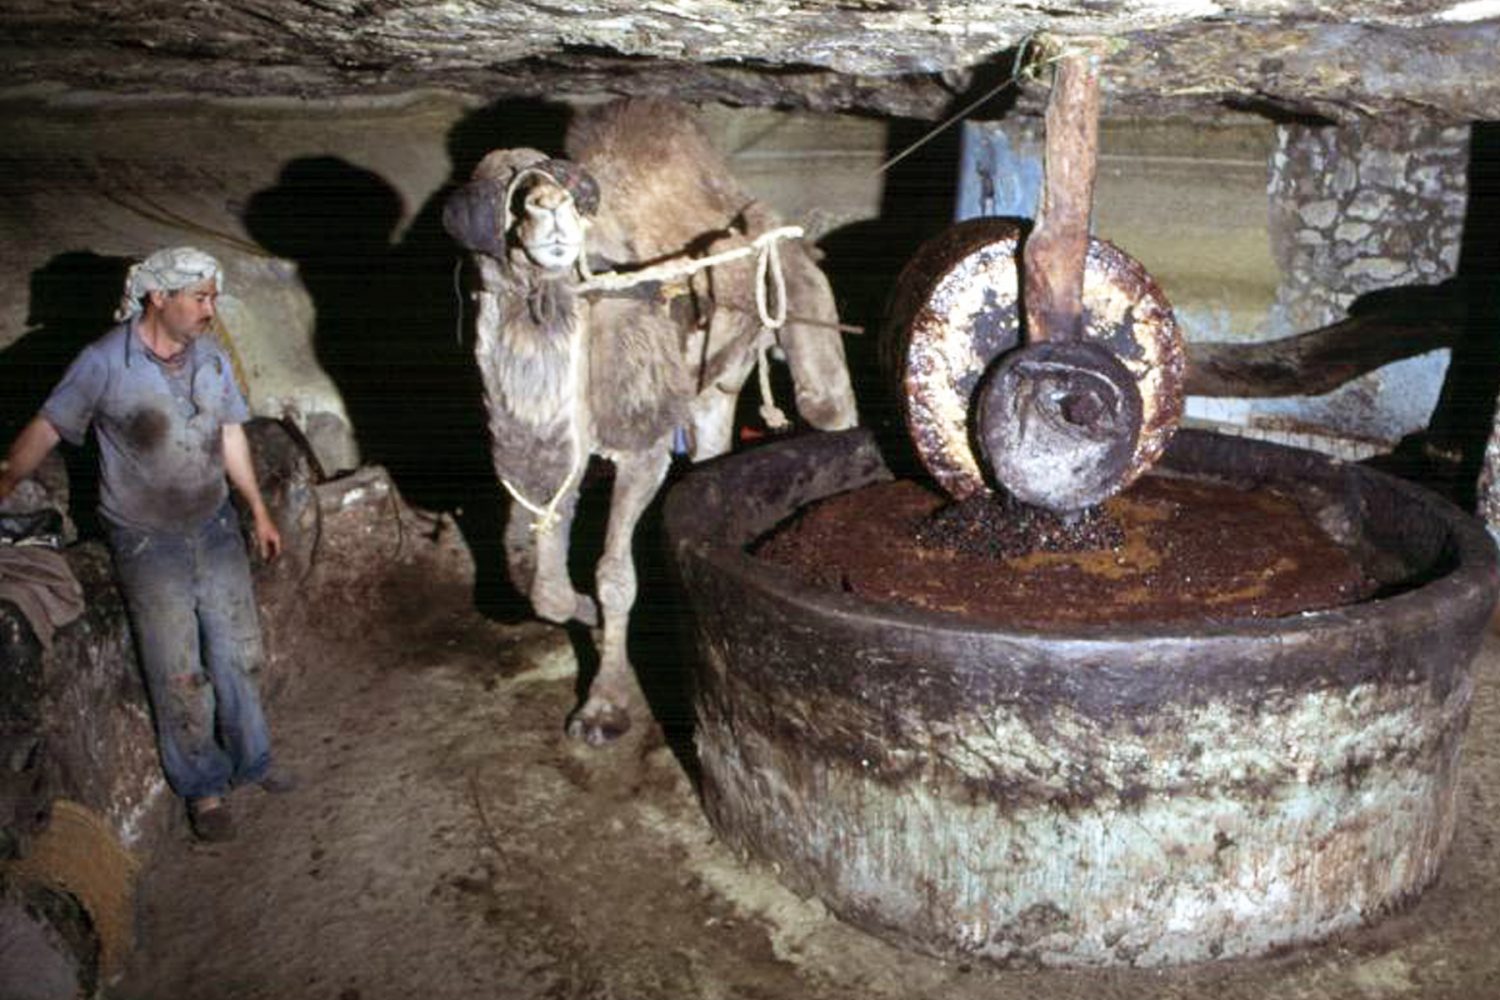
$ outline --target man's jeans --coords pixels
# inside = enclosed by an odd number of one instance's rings
[[[109,540],[120,585],[124,594],[154,714],[162,766],[172,790],[186,799],[225,794],[231,785],[256,782],[270,766],[269,736],[253,676],[263,663],[263,651],[247,556],[236,511],[227,500],[210,521],[195,533],[148,532],[110,524]]]

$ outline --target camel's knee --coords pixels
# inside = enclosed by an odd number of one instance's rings
[[[717,387],[710,387],[699,399],[693,413],[694,438],[691,459],[696,462],[727,453],[732,448],[735,410],[739,391],[730,391]]]
[[[530,596],[530,600],[535,614],[542,620],[559,624],[569,622],[573,617],[577,601],[575,593],[571,588],[562,589],[533,586]]]
[[[596,567],[596,583],[599,602],[605,614],[626,614],[634,604],[637,594],[637,579],[632,561],[627,558],[614,558],[606,556]]]
[[[822,385],[796,387],[796,402],[798,413],[815,429],[829,431],[849,429],[857,425],[858,419],[854,398],[846,379],[841,391],[837,386],[831,389]]]
[[[536,615],[547,621],[560,623],[569,621],[574,617],[577,601],[577,596],[570,580],[565,572],[560,574],[544,563],[538,565],[528,595]]]

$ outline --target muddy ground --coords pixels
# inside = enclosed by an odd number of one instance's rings
[[[286,796],[243,790],[233,801],[242,832],[236,843],[209,846],[192,842],[184,827],[148,867],[140,884],[138,945],[126,971],[108,990],[111,998],[381,1000],[400,997],[583,1000],[675,998],[842,1000],[1108,998],[1500,998],[1500,855],[1500,641],[1490,638],[1481,655],[1473,719],[1466,744],[1458,835],[1439,882],[1413,906],[1367,929],[1276,957],[1167,970],[1068,971],[994,968],[938,960],[898,950],[836,920],[815,900],[800,898],[717,842],[697,805],[682,717],[666,702],[667,727],[640,724],[620,744],[599,751],[570,742],[561,725],[576,695],[574,635],[536,623],[503,624],[474,610],[465,585],[399,577],[384,586],[401,594],[377,623],[353,613],[364,598],[351,590],[344,608],[319,608],[296,651],[303,670],[272,707],[281,757],[299,771],[304,784]],[[674,664],[642,664],[658,676],[674,676]]]

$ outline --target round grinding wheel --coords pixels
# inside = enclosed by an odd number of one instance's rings
[[[1133,373],[1106,348],[1097,342],[1065,340],[1043,343],[1014,350],[1003,356],[980,388],[975,435],[996,479],[1022,502],[1056,511],[1072,511],[1094,506],[1115,493],[1137,474],[1135,449],[1141,424],[1142,400]]]
[[[1020,265],[1023,225],[1014,219],[983,218],[959,223],[922,246],[900,275],[887,318],[883,348],[897,376],[908,432],[923,464],[948,494],[960,500],[988,489],[995,477],[1011,485],[1006,469],[982,467],[981,454],[999,465],[1018,460],[1031,462],[1020,481],[1041,484],[1019,499],[1060,510],[1073,510],[1096,503],[1131,483],[1158,460],[1181,416],[1186,352],[1166,297],[1140,264],[1105,240],[1090,239],[1084,277],[1082,339],[1022,347]],[[1052,471],[1042,463],[1064,456],[1057,448],[1070,440],[1074,445],[1073,459],[1092,448],[1107,474],[1074,474],[1080,463],[1063,458]],[[1027,426],[999,426],[1024,412],[1033,418]],[[1095,430],[1081,443],[1076,428],[1088,424]],[[1026,399],[1004,399],[1012,390],[1022,392]]]

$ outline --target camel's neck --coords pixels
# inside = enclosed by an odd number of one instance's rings
[[[564,272],[545,274],[524,266],[501,267],[493,260],[480,258],[481,281],[497,311],[489,323],[480,323],[481,353],[499,347],[510,353],[529,358],[566,355],[569,345],[580,325],[582,304],[576,290],[577,281]]]
[[[571,411],[576,393],[576,363],[583,363],[586,347],[582,342],[581,301],[575,292],[575,282],[541,277],[519,268],[502,275],[485,274],[489,301],[481,305],[480,336],[476,349],[488,396],[527,422],[542,424],[562,418]]]

